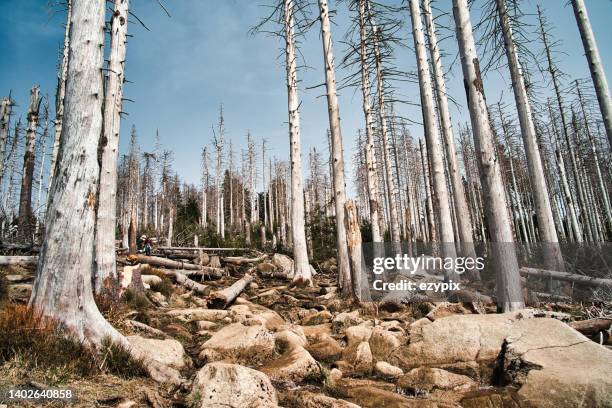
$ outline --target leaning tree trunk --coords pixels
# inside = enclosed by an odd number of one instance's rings
[[[70,30],[71,26],[72,4],[72,0],[66,0],[67,10],[67,15],[64,36],[64,40],[61,65],[59,69],[55,104],[56,108],[56,114],[54,130],[54,140],[52,150],[50,170],[47,186],[48,191],[50,190],[55,174],[55,170],[59,149],[61,132],[63,124],[64,104],[69,53]],[[49,197],[47,194],[47,201]]]
[[[335,71],[329,13],[327,0],[318,0],[320,13],[321,31],[323,46],[324,61],[326,81],[327,99],[329,118],[333,164],[334,201],[336,213],[336,235],[338,270],[338,277],[343,293],[347,294],[351,293],[351,278],[346,233],[344,206],[346,199],[346,185],[344,177],[344,163],[339,111],[336,87]]]
[[[512,311],[524,307],[518,264],[516,255],[510,218],[508,212],[500,167],[495,154],[494,140],[484,93],[483,84],[473,34],[468,5],[468,0],[453,0],[453,11],[456,28],[456,36],[458,41],[465,87],[477,155],[479,164],[484,197],[487,203],[486,207],[488,228],[491,235],[492,246],[496,249],[495,256],[497,295],[498,308],[504,311]]]
[[[572,0],[572,5],[582,41],[596,93],[610,147],[612,148],[612,104],[606,76],[590,22],[584,0]]]
[[[436,92],[441,130],[443,135],[449,174],[451,183],[457,221],[458,233],[461,242],[460,246],[463,256],[476,257],[473,242],[473,227],[470,217],[464,185],[461,176],[455,146],[450,114],[442,60],[439,49],[434,19],[431,9],[431,0],[422,0],[423,10],[426,25],[433,75],[434,88]]]
[[[409,0],[410,12],[412,24],[412,31],[417,61],[420,93],[425,135],[428,141],[428,154],[433,181],[434,198],[440,229],[440,238],[444,257],[456,258],[456,254],[454,233],[447,184],[445,175],[444,156],[440,142],[437,119],[435,113],[435,104],[432,92],[432,86],[425,46],[418,0]],[[445,273],[445,279],[458,281],[459,277],[452,271],[448,269]]]
[[[112,16],[110,50],[105,96],[103,120],[102,156],[100,174],[100,180],[96,226],[94,286],[94,290],[98,295],[104,289],[109,290],[117,280],[117,275],[115,255],[116,208],[117,192],[117,163],[124,80],[124,64],[126,53],[128,15],[129,11],[129,0],[115,0],[114,12]]]
[[[529,172],[531,189],[537,217],[540,237],[544,244],[545,256],[548,268],[555,270],[564,270],[564,263],[558,243],[558,238],[550,202],[546,181],[530,104],[522,70],[513,36],[507,9],[506,0],[496,0],[500,23],[503,34],[507,60],[510,71],[515,99],[527,161],[527,167]]]
[[[380,211],[378,177],[376,171],[377,167],[376,160],[374,142],[374,119],[372,113],[370,89],[370,78],[366,43],[367,39],[365,17],[365,6],[366,0],[359,0],[359,18],[360,40],[361,80],[362,93],[363,101],[362,105],[366,124],[366,134],[365,161],[367,172],[366,178],[368,195],[371,229],[373,242],[382,242],[383,240],[380,225],[381,216]]]
[[[293,283],[297,285],[312,285],[312,280],[307,251],[305,228],[303,193],[302,184],[300,126],[299,103],[297,83],[297,68],[294,27],[294,0],[284,0],[284,22],[287,84],[290,146],[291,176],[291,228],[293,244],[294,266],[294,272]]]
[[[28,123],[26,134],[26,145],[24,159],[19,205],[18,221],[20,232],[24,238],[30,239],[31,231],[30,225],[32,214],[32,208],[31,204],[32,196],[32,187],[34,174],[35,158],[36,132],[38,125],[40,102],[39,94],[40,90],[39,86],[34,86],[31,90],[31,100],[27,115]]]

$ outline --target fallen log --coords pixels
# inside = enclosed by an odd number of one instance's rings
[[[253,280],[253,276],[249,274],[245,274],[245,276],[239,280],[229,287],[219,291],[213,292],[209,295],[208,300],[208,304],[209,308],[220,309],[224,309],[237,298],[240,294]]]
[[[167,246],[165,247],[159,247],[156,249],[161,250],[189,250],[196,251],[198,250],[215,252],[216,251],[250,251],[253,249],[249,248],[215,248],[193,247],[175,247]]]
[[[207,288],[205,285],[198,283],[190,279],[184,274],[176,270],[163,270],[164,274],[170,277],[177,283],[182,286],[199,294],[204,294]]]
[[[573,299],[569,296],[561,295],[557,294],[553,294],[541,292],[532,292],[532,294],[536,296],[538,300],[540,300],[544,299],[548,301],[556,302],[560,302],[571,303]]]
[[[32,265],[36,265],[38,261],[38,256],[0,256],[0,266],[17,265],[27,266]]]
[[[40,246],[35,245],[31,244],[25,244],[5,243],[0,243],[0,250],[19,250],[31,252],[39,252],[40,250]]]
[[[168,338],[169,336],[167,334],[160,330],[152,327],[143,323],[133,320],[126,320],[125,323],[130,327],[135,330],[139,330],[149,334],[151,335],[160,336],[164,338]]]
[[[238,265],[249,264],[258,263],[263,261],[267,258],[267,254],[264,254],[260,256],[255,258],[237,257],[226,257],[222,258],[225,263],[228,263],[234,265]]]
[[[610,330],[612,323],[612,318],[594,318],[589,320],[576,321],[569,323],[570,327],[585,335],[594,335],[600,332],[604,332]]]
[[[132,255],[127,258],[131,261],[136,261],[142,263],[146,263],[153,266],[158,266],[170,269],[199,270],[202,268],[198,265],[197,265],[180,261],[176,261],[165,258],[153,256],[149,256],[138,254],[136,255]]]
[[[218,279],[222,277],[225,273],[224,269],[204,266],[197,270],[177,270],[181,273],[189,277],[194,276],[198,276],[209,279]]]
[[[573,274],[565,272],[547,270],[535,268],[522,267],[520,270],[520,274],[524,276],[532,276],[540,278],[545,278],[576,283],[581,285],[595,287],[604,286],[608,286],[612,287],[612,279],[598,278],[583,275]]]

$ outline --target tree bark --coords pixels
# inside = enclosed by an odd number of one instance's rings
[[[486,202],[487,220],[488,228],[495,251],[497,294],[498,308],[504,311],[518,310],[524,306],[517,258],[514,247],[514,242],[510,219],[508,212],[500,167],[495,155],[494,142],[484,92],[480,69],[471,24],[467,0],[453,0],[453,11],[456,28],[456,36],[458,41],[465,87],[481,176],[481,182]]]
[[[129,7],[129,0],[115,0],[114,11],[112,15],[110,49],[108,68],[108,76],[106,84],[103,120],[102,156],[100,174],[100,180],[96,226],[94,290],[98,294],[105,288],[111,288],[113,282],[117,280],[117,275],[115,253],[115,235],[117,219],[116,209],[117,193],[117,165],[124,79],[124,63],[126,56],[127,30]],[[130,245],[131,254],[134,248]]]
[[[6,144],[8,139],[10,118],[12,109],[13,103],[9,96],[2,99],[0,107],[0,188],[3,184],[2,182],[4,177]]]
[[[149,373],[155,380],[179,385],[183,382],[178,371],[155,362],[145,353],[132,347],[129,342],[104,319],[94,301],[92,286],[96,197],[99,178],[99,167],[97,159],[98,144],[102,129],[102,78],[105,8],[105,0],[74,0],[70,38],[70,58],[67,75],[64,120],[58,157],[63,158],[58,164],[57,178],[51,189],[44,240],[40,254],[36,277],[29,305],[44,315],[57,320],[81,340],[97,347],[107,337],[127,348],[136,358],[142,358]],[[61,279],[57,278],[61,270]]]
[[[344,160],[338,101],[337,96],[333,50],[328,5],[327,0],[318,0],[320,13],[321,31],[326,82],[327,100],[331,141],[331,152],[332,158],[334,195],[336,230],[336,236],[339,283],[344,293],[350,293],[351,287],[350,278],[351,280],[347,241],[344,219],[344,204],[346,200],[346,185],[344,175]]]
[[[610,147],[612,149],[612,104],[606,76],[604,69],[590,22],[584,0],[572,0],[572,5],[582,41],[596,93]]]
[[[428,141],[428,155],[432,173],[435,204],[440,230],[440,238],[444,257],[456,258],[456,254],[454,233],[446,179],[445,175],[444,154],[440,142],[437,119],[435,113],[435,104],[432,92],[432,85],[426,53],[419,6],[419,0],[409,0],[410,13],[412,22],[412,31],[417,61],[420,93],[425,135]],[[447,280],[459,280],[459,276],[450,270],[446,270],[444,275]]]
[[[366,177],[369,206],[372,237],[372,242],[383,242],[383,237],[381,231],[380,220],[381,216],[380,211],[378,177],[376,173],[377,167],[375,152],[374,141],[375,130],[371,104],[370,85],[370,79],[367,50],[367,36],[365,16],[366,6],[366,0],[359,0],[359,14],[360,46],[359,50],[361,65],[362,108],[365,116],[366,135],[365,160],[367,177]]]
[[[434,88],[437,96],[440,125],[444,139],[445,150],[455,207],[461,251],[464,256],[476,257],[473,242],[473,228],[469,213],[465,190],[461,177],[455,146],[447,95],[443,66],[438,44],[435,24],[431,8],[431,0],[422,0],[423,10],[426,25],[433,75]]]
[[[31,99],[27,115],[28,123],[26,135],[26,145],[25,149],[19,205],[18,224],[23,238],[31,239],[32,195],[32,187],[34,174],[35,162],[36,131],[38,126],[40,104],[41,100],[39,96],[40,86],[34,86],[30,92]]]
[[[295,269],[293,284],[312,286],[312,280],[308,258],[305,231],[301,162],[301,145],[299,103],[297,82],[297,68],[294,27],[294,0],[284,0],[284,21],[286,68],[288,99],[289,133],[290,139],[291,181],[291,229],[293,241],[294,269]]]
[[[353,297],[359,302],[371,300],[369,294],[369,290],[367,277],[362,270],[362,241],[357,211],[354,201],[348,200],[345,204],[345,219],[347,235],[347,240],[351,271],[351,288]]]

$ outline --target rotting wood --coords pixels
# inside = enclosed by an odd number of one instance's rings
[[[553,271],[535,268],[522,267],[520,270],[520,274],[524,276],[533,276],[541,278],[550,278],[556,280],[566,281],[593,287],[604,286],[608,286],[612,287],[612,279],[598,278],[582,275],[573,274],[565,272]]]

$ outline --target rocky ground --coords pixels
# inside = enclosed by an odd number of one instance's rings
[[[198,407],[298,407],[302,408],[397,407],[612,407],[612,350],[582,335],[567,324],[573,317],[569,305],[527,310],[495,315],[493,306],[465,303],[373,304],[358,305],[339,296],[335,281],[333,260],[324,264],[315,276],[313,288],[290,288],[284,276],[290,273],[291,259],[276,254],[256,264],[224,265],[224,275],[219,279],[201,282],[207,289],[200,295],[178,285],[163,289],[161,273],[151,268],[141,269],[146,304],[116,312],[107,312],[107,318],[127,336],[133,345],[148,351],[152,358],[178,370],[186,381],[183,388],[171,389],[142,378],[125,380],[111,375],[66,380],[64,385],[78,391],[76,406],[153,407],[187,406]],[[0,387],[45,383],[49,378],[34,371],[22,372],[14,361],[0,366]],[[216,290],[229,287],[248,272],[255,277],[238,298],[226,307],[211,308],[207,296]],[[32,272],[16,266],[4,271],[11,282],[10,295],[13,300],[27,299]]]

